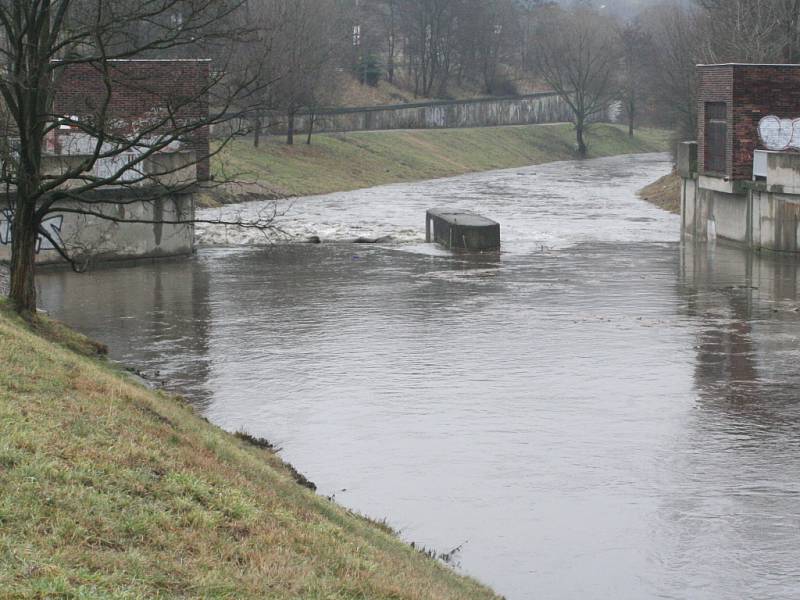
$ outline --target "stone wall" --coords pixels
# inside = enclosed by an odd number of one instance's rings
[[[333,109],[327,109],[314,115],[314,132],[335,132],[406,129],[459,128],[565,122],[571,120],[571,113],[566,103],[554,93],[542,93],[518,97],[432,102],[386,106]],[[286,131],[286,121],[283,115],[272,114],[265,120],[277,123],[271,129],[271,133],[280,134]],[[297,133],[307,133],[311,117],[308,113],[296,116],[295,129]]]

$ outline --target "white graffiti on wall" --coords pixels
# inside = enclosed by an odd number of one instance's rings
[[[759,137],[762,145],[768,150],[781,151],[792,149],[800,150],[800,119],[782,119],[776,116],[768,116],[761,119],[758,128]]]
[[[37,237],[35,250],[37,254],[43,251],[56,250],[53,240],[60,245],[64,245],[61,236],[64,218],[61,214],[47,219],[42,222],[42,227],[47,235],[38,235]],[[9,209],[0,210],[0,245],[10,245],[12,241],[13,229],[13,213]]]
[[[92,168],[91,174],[101,178],[116,178],[119,183],[140,181],[145,175],[141,162],[141,157],[155,146],[166,144],[158,153],[168,153],[180,151],[183,144],[177,140],[169,140],[156,137],[142,138],[137,144],[119,143],[105,142],[100,145],[100,153],[106,156],[96,159]],[[98,138],[85,133],[76,133],[59,131],[58,136],[52,136],[50,143],[51,151],[61,155],[84,156],[93,156],[97,151]]]

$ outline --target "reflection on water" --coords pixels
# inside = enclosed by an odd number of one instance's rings
[[[462,568],[512,598],[793,598],[800,595],[800,438],[798,262],[757,257],[728,247],[681,246],[676,242],[619,239],[616,225],[609,232],[587,224],[587,239],[553,251],[524,242],[520,226],[504,254],[472,257],[435,252],[424,246],[367,247],[342,244],[206,250],[191,261],[98,270],[88,276],[52,273],[41,279],[43,301],[57,316],[110,344],[115,357],[163,376],[195,399],[214,423],[272,439],[321,489],[348,506],[379,518],[387,516],[406,539],[446,551],[466,541],[459,558]],[[674,225],[649,208],[636,209],[663,229],[653,237],[660,241]],[[584,198],[565,199],[558,220],[585,209]],[[638,184],[639,171],[633,180],[618,172],[615,195]]]
[[[666,556],[672,555],[671,565],[685,580],[688,597],[795,598],[800,594],[800,568],[796,538],[800,515],[800,380],[797,368],[800,328],[797,260],[773,255],[762,258],[733,247],[688,246],[682,250],[679,289],[685,303],[680,314],[696,322],[694,379],[697,392],[696,406],[670,452],[670,484],[677,492],[664,505],[661,517],[667,526],[680,523],[679,536],[669,526],[656,528]]]
[[[140,370],[150,379],[167,384],[169,388],[186,394],[200,408],[206,406],[210,398],[206,385],[209,367],[208,329],[211,325],[208,301],[209,272],[206,261],[197,259],[188,263],[182,260],[106,265],[80,275],[64,270],[46,270],[39,274],[38,298],[40,305],[53,312],[54,316],[93,338],[109,344],[114,359]]]

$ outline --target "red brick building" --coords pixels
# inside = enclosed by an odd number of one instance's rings
[[[209,118],[208,91],[210,68],[210,60],[178,59],[138,59],[110,61],[108,65],[111,93],[108,104],[106,121],[119,133],[133,132],[144,123],[151,123],[172,114],[177,122],[196,123]],[[75,118],[81,120],[98,120],[108,93],[100,65],[90,64],[68,65],[57,74],[54,113]],[[209,179],[209,127],[203,126],[187,133],[181,141],[181,149],[195,151],[198,160],[197,175],[200,181]]]
[[[721,64],[698,66],[698,168],[701,175],[724,178],[731,181],[752,179],[753,152],[759,148],[758,125],[763,117],[773,115],[783,119],[800,118],[800,65],[771,65]]]

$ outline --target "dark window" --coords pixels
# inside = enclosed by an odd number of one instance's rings
[[[706,103],[705,108],[706,127],[705,152],[705,171],[723,174],[727,172],[727,136],[728,124],[726,103]]]

